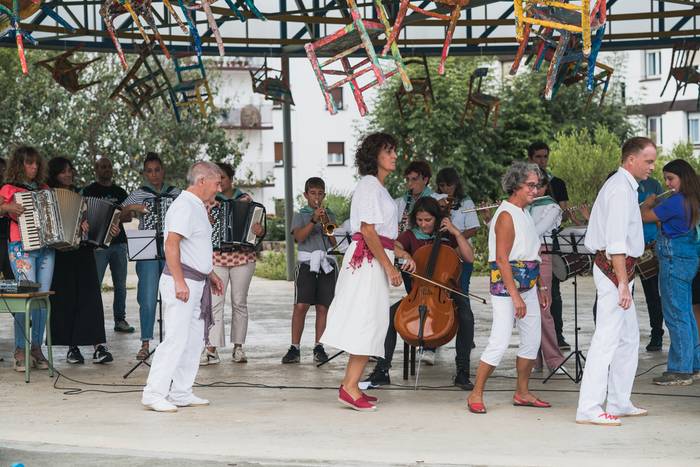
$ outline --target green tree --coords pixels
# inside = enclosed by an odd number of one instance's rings
[[[601,125],[620,140],[628,136],[633,129],[626,119],[625,108],[612,90],[602,106],[598,107],[596,98],[588,105],[588,95],[581,84],[562,88],[553,100],[547,101],[541,98],[546,73],[526,72],[498,83],[491,72],[484,80],[484,92],[500,96],[501,103],[498,126],[485,125],[482,110],[476,109],[461,123],[464,105],[468,95],[469,76],[478,67],[494,63],[490,57],[470,58],[459,58],[448,59],[445,76],[431,75],[436,101],[427,114],[418,98],[402,119],[399,115],[395,95],[400,84],[397,79],[380,89],[375,104],[375,110],[369,117],[368,131],[385,131],[395,135],[399,141],[399,159],[396,170],[387,183],[394,194],[401,191],[403,170],[412,158],[422,158],[431,163],[434,171],[450,166],[455,167],[461,176],[466,190],[477,201],[501,196],[499,180],[504,169],[512,160],[525,158],[527,146],[536,139],[552,143],[557,135],[580,131],[593,135]],[[431,59],[428,64],[431,71],[436,69],[437,62]]]
[[[86,69],[80,80],[89,81],[100,79],[100,83],[75,94],[71,94],[55,83],[46,71],[31,64],[57,53],[33,50],[26,51],[30,67],[30,76],[22,76],[16,65],[17,58],[15,49],[0,49],[0,109],[0,135],[6,155],[17,144],[35,145],[46,157],[61,155],[71,159],[76,167],[79,182],[86,183],[93,179],[92,165],[98,155],[108,156],[113,160],[115,168],[115,181],[129,190],[139,185],[143,158],[147,151],[159,152],[167,169],[167,177],[170,182],[182,186],[187,168],[195,159],[206,158],[215,161],[225,160],[237,166],[242,158],[241,137],[230,139],[218,124],[219,112],[211,112],[206,118],[195,112],[185,112],[180,123],[176,121],[172,109],[155,102],[153,113],[144,120],[131,116],[123,102],[110,100],[109,96],[124,76],[115,54],[102,55],[102,59]],[[76,54],[75,60],[79,61],[94,57],[96,54]],[[171,64],[162,57],[162,65],[169,71]]]

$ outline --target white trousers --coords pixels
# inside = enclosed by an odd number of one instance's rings
[[[204,346],[204,322],[200,318],[200,304],[204,283],[186,279],[190,294],[187,303],[175,298],[174,282],[171,276],[162,275],[159,284],[164,311],[165,338],[156,349],[142,399],[143,404],[153,404],[168,397],[171,401],[185,401],[192,395],[192,388],[199,366],[199,358]]]
[[[491,296],[493,312],[492,326],[488,344],[481,356],[480,360],[492,366],[498,366],[509,345],[514,326],[517,325],[520,336],[520,342],[517,357],[533,360],[536,359],[539,351],[541,338],[541,313],[536,287],[520,294],[527,307],[526,316],[521,319],[516,319],[512,298],[508,297]]]
[[[628,310],[624,310],[618,304],[618,289],[601,271],[598,267],[593,266],[593,275],[597,293],[597,317],[596,326],[586,359],[576,418],[578,420],[588,420],[596,417],[604,412],[603,407],[607,395],[607,412],[614,414],[625,413],[633,408],[630,398],[638,362],[639,331],[634,301]],[[633,284],[629,284],[631,292]]]
[[[217,347],[225,347],[225,331],[224,318],[226,294],[230,284],[232,314],[230,339],[233,344],[245,344],[249,319],[247,301],[250,284],[256,268],[256,262],[251,262],[244,265],[230,267],[214,266],[214,271],[223,282],[224,288],[222,295],[212,295],[213,326],[210,330],[209,337],[211,345]]]

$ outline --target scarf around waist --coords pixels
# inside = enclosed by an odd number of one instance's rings
[[[350,261],[349,265],[354,269],[360,268],[365,257],[370,265],[374,257],[362,234],[358,232],[352,235],[352,240],[356,242],[356,248]],[[394,250],[394,240],[384,236],[378,235],[382,246],[385,249]]]
[[[206,344],[209,344],[209,331],[213,324],[211,286],[211,282],[208,274],[203,273],[183,263],[180,264],[182,269],[184,278],[200,282],[204,281],[204,286],[200,300],[200,314],[199,318],[204,321],[204,339]],[[166,262],[163,272],[164,275],[173,276]]]

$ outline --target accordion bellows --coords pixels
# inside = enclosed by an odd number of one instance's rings
[[[84,199],[79,194],[67,189],[55,189],[14,193],[14,200],[24,207],[24,213],[17,217],[24,251],[30,251],[50,247],[60,250],[70,250],[78,247],[81,240],[81,229],[80,225],[85,216],[86,206]]]

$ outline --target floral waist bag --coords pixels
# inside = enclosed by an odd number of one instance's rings
[[[511,268],[514,280],[519,292],[524,292],[530,290],[535,286],[540,273],[540,263],[537,261],[510,261]],[[494,296],[499,296],[506,297],[510,296],[505,286],[501,272],[496,263],[497,262],[490,262],[490,294]]]

